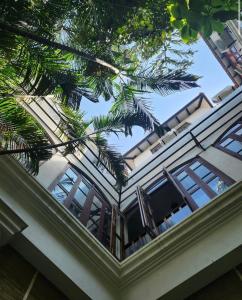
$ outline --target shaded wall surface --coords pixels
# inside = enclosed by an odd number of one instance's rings
[[[30,264],[19,254],[13,249],[9,246],[4,246],[6,247],[0,248],[0,299],[4,300],[67,300],[67,298],[51,283],[43,276],[39,273],[37,273],[35,268]]]
[[[185,300],[241,300],[242,298],[242,263],[241,265],[225,274],[199,291],[188,298]]]

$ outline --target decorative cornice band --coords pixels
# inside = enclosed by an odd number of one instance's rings
[[[77,221],[65,207],[60,204],[32,177],[14,160],[8,157],[1,160],[1,168],[7,178],[13,178],[16,189],[21,187],[21,193],[24,193],[23,197],[25,202],[20,203],[22,200],[18,199],[20,205],[28,205],[35,214],[40,216],[41,222],[51,224],[52,228],[79,253],[81,259],[85,258],[92,267],[94,266],[110,285],[114,287],[118,290],[121,290],[133,283],[143,276],[146,276],[156,269],[161,267],[164,263],[173,258],[192,245],[227,222],[233,217],[241,213],[242,209],[242,182],[237,183],[232,186],[225,192],[214,199],[204,207],[198,210],[180,223],[174,226],[129,257],[120,263],[90,234],[84,226]],[[10,184],[7,179],[3,183],[3,188]],[[9,228],[13,233],[15,227],[9,223]],[[2,211],[0,205],[0,219]],[[23,229],[26,224],[21,223]]]

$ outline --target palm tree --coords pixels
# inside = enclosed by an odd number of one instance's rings
[[[80,23],[74,12],[79,9],[73,0],[47,1],[44,6],[39,0],[29,6],[28,0],[20,4],[19,2],[3,0],[0,5],[0,10],[2,17],[0,24],[0,58],[7,58],[7,65],[11,66],[16,75],[14,80],[18,80],[18,75],[22,74],[23,83],[31,83],[32,87],[26,90],[24,94],[41,95],[59,91],[66,100],[70,96],[77,98],[85,97],[96,103],[101,95],[107,100],[116,98],[121,88],[122,94],[128,92],[127,88],[122,88],[123,77],[132,82],[140,81],[140,72],[135,72],[144,63],[134,53],[128,54],[126,50],[123,56],[122,49],[118,49],[118,45],[103,42],[102,46],[97,40],[96,47],[91,47],[82,40],[74,39],[80,35],[76,26]],[[197,76],[188,76],[184,85],[188,88],[196,86]],[[106,24],[106,19],[99,12],[94,22],[103,22],[102,26]],[[74,34],[62,35],[62,27],[74,29]],[[122,15],[110,26],[117,26],[116,22],[125,22]],[[157,81],[158,86],[163,78],[151,77],[152,82]],[[182,77],[176,78],[175,71],[171,77],[182,84]],[[174,83],[169,89],[174,91],[178,90],[178,84],[174,90]],[[84,1],[82,5],[89,9],[89,3]],[[160,69],[160,77],[168,76]],[[116,14],[120,14],[120,9],[115,9]],[[126,15],[130,8],[124,9]],[[0,71],[0,76],[7,74]],[[133,5],[131,9],[135,8],[136,0]],[[148,71],[145,78],[149,78]],[[114,45],[117,50],[112,50]],[[107,7],[113,4],[107,3]],[[90,25],[94,21],[90,19]],[[155,85],[150,84],[151,89]],[[133,109],[138,106],[134,104]],[[39,86],[39,90],[34,88]],[[91,32],[87,33],[92,36]]]
[[[122,133],[126,135],[132,134],[132,126],[142,126],[146,130],[150,129],[150,123],[145,120],[140,113],[120,113],[113,115],[99,116],[94,118],[89,121],[84,121],[83,114],[68,107],[62,105],[63,117],[65,121],[61,127],[67,135],[68,140],[57,144],[50,144],[44,132],[34,118],[28,113],[24,109],[14,98],[4,98],[0,100],[0,120],[1,146],[0,155],[13,155],[23,163],[27,170],[36,175],[39,170],[39,162],[51,158],[53,149],[64,148],[64,154],[73,153],[77,147],[83,147],[90,142],[94,144],[98,151],[99,162],[102,162],[116,178],[118,186],[125,185],[126,179],[125,162],[121,154],[117,152],[113,146],[109,146],[105,135],[112,133],[118,134]],[[91,126],[92,128],[88,134],[87,131]]]
[[[31,40],[47,47],[60,50],[74,54],[83,59],[89,61],[93,62],[111,70],[114,74],[118,74],[121,72],[118,68],[107,62],[102,59],[93,56],[88,53],[68,46],[51,40],[43,37],[39,35],[29,32],[23,29],[16,26],[16,27],[10,25],[5,22],[0,22],[0,29],[6,32],[23,37],[23,38]]]
[[[77,146],[83,145],[87,142],[93,142],[98,148],[100,160],[104,161],[116,176],[118,182],[124,185],[124,162],[122,156],[110,147],[107,143],[104,134],[110,132],[132,134],[132,125],[142,126],[146,130],[161,130],[159,122],[154,117],[142,96],[142,94],[150,89],[160,91],[174,91],[184,88],[195,87],[197,78],[193,76],[188,76],[184,73],[173,73],[168,76],[163,70],[159,73],[144,72],[135,67],[135,61],[120,57],[120,53],[113,51],[109,48],[105,51],[101,48],[93,54],[82,49],[80,43],[77,48],[56,41],[56,34],[59,34],[58,24],[61,24],[70,17],[68,10],[74,2],[66,0],[58,1],[58,5],[61,10],[60,16],[55,9],[48,10],[48,6],[54,5],[55,1],[47,1],[46,6],[36,0],[31,9],[27,0],[22,3],[13,1],[2,0],[0,7],[2,18],[0,25],[0,104],[1,130],[3,138],[1,145],[2,149],[0,154],[13,154],[22,160],[29,171],[37,174],[40,160],[50,159],[52,149],[65,146],[66,152],[74,151]],[[85,123],[80,113],[64,109],[69,126],[69,140],[55,145],[51,145],[36,121],[24,111],[16,99],[23,96],[36,99],[53,93],[66,106],[70,97],[80,99],[84,97],[94,102],[98,102],[99,97],[103,96],[106,100],[113,99],[113,105],[108,116],[102,116]],[[86,134],[87,126],[93,126],[92,134]],[[98,53],[102,53],[102,59],[98,58]]]
[[[98,102],[99,97],[103,95],[106,100],[113,99],[113,105],[110,111],[116,113],[122,110],[142,113],[144,117],[152,123],[151,130],[159,130],[159,123],[154,117],[151,111],[141,95],[151,91],[157,91],[163,95],[172,92],[198,86],[196,82],[199,77],[187,74],[183,71],[170,71],[152,66],[146,71],[141,67],[135,71],[129,71],[118,75],[105,71],[102,65],[101,69],[94,64],[91,69],[90,60],[88,64],[76,60],[72,54],[63,54],[61,50],[55,50],[35,43],[31,41],[26,42],[23,37],[9,36],[8,32],[3,32],[0,38],[2,41],[0,51],[0,60],[2,67],[0,70],[0,95],[4,97],[24,95],[30,97],[36,97],[54,94],[60,98],[64,104],[68,104],[68,98],[75,98],[78,104],[83,96],[92,102]],[[10,42],[9,37],[13,37]]]

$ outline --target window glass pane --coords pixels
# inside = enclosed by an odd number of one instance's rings
[[[67,195],[65,191],[59,186],[57,185],[52,191],[52,195],[59,201],[57,202],[63,203]]]
[[[195,162],[189,167],[193,170],[197,168],[197,167],[201,165],[202,164],[198,161]]]
[[[192,198],[198,206],[199,207],[201,207],[205,205],[210,199],[208,195],[201,189],[199,189],[191,195]]]
[[[79,189],[83,191],[82,192],[86,195],[87,195],[90,189],[91,188],[82,181],[79,185]]]
[[[95,196],[94,195],[93,204],[97,205],[96,206],[96,207],[101,208],[102,204],[102,202]]]
[[[69,177],[65,174],[64,174],[59,183],[69,192],[70,192],[72,188],[74,183],[73,179]]]
[[[183,179],[183,178],[187,176],[187,173],[184,171],[182,172],[178,175],[177,174],[177,178],[179,181]]]
[[[242,128],[240,129],[236,132],[236,135],[242,136]]]
[[[160,232],[161,233],[162,233],[170,228],[174,225],[176,224],[169,218],[170,219],[165,220],[159,225],[158,229]]]
[[[216,177],[208,183],[209,187],[216,193],[219,194],[226,190],[229,187],[218,177]]]
[[[174,175],[175,173],[175,175],[179,173],[183,168],[184,170],[185,165],[184,165],[180,167],[173,172]]]
[[[104,231],[109,235],[110,234],[111,224],[111,216],[112,214],[111,209],[105,208],[104,215],[103,230]]]
[[[98,232],[98,225],[90,219],[89,219],[87,223],[87,229],[95,236],[97,236]]]
[[[209,174],[210,172],[210,170],[206,167],[202,165],[201,165],[193,171],[195,172],[193,173],[197,173],[195,174],[197,175],[201,178],[203,178]]]
[[[237,129],[235,128],[237,128],[242,124],[237,124],[235,125],[231,128],[231,129],[227,131],[225,135],[222,137],[225,137],[229,135],[231,133]]]
[[[196,185],[195,181],[189,176],[186,176],[185,178],[180,181],[182,185],[183,185],[186,190],[187,190],[194,186],[195,185]]]
[[[93,201],[93,202],[91,206],[90,214],[90,218],[91,218],[98,224],[100,220],[100,216],[101,212],[102,203],[95,195]]]
[[[223,147],[226,147],[229,143],[233,141],[233,139],[229,138],[227,139],[221,143],[219,144]]]
[[[66,176],[67,175],[71,178],[73,182],[75,182],[77,178],[77,176],[73,171],[72,169],[68,169],[66,172]]]
[[[226,146],[226,148],[236,153],[239,153],[242,149],[242,142],[236,141],[234,139],[234,141],[230,143],[230,144]]]
[[[170,217],[170,220],[175,223],[179,223],[180,222],[192,213],[192,212],[188,206],[187,205],[185,206],[175,213]]]
[[[83,207],[87,198],[85,194],[78,188],[74,196],[75,199],[81,207]]]
[[[214,173],[210,172],[210,173],[201,179],[205,182],[206,182],[210,180],[211,178],[215,176]]]

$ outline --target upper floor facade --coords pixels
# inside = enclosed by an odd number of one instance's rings
[[[242,81],[242,37],[241,32],[242,32],[240,23],[236,20],[226,22],[224,31],[220,33],[214,32],[209,39],[205,38],[205,41],[216,58],[222,66],[236,87],[240,86]]]
[[[78,149],[75,154],[64,156],[61,151],[55,152],[50,160],[42,163],[38,176],[34,178],[27,174],[20,164],[10,157],[1,157],[1,210],[3,233],[2,243],[8,242],[67,296],[71,299],[142,299],[145,294],[146,299],[184,299],[212,280],[209,271],[216,263],[216,277],[240,262],[241,257],[237,251],[242,243],[240,231],[241,226],[242,134],[242,88],[240,87],[229,94],[224,100],[214,107],[202,95],[166,122],[171,130],[173,136],[154,152],[150,150],[166,137],[159,137],[145,149],[149,155],[139,161],[129,174],[126,186],[119,190],[115,186],[116,179],[104,166],[101,170],[95,164],[97,153],[94,145],[89,145],[84,149]],[[37,102],[25,103],[26,107],[45,128],[51,141],[55,143],[67,139],[61,123],[61,114],[49,98]],[[188,282],[193,285],[190,290],[185,289]],[[228,260],[227,266],[219,262],[224,259]],[[201,272],[204,274],[203,279],[197,281]],[[189,261],[197,262],[188,268]],[[181,125],[190,123],[179,131]],[[184,296],[176,298],[179,293]]]

